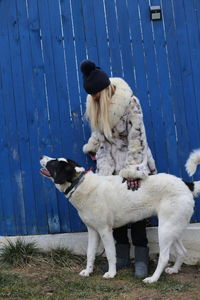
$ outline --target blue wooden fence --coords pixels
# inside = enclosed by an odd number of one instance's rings
[[[184,169],[185,162],[191,150],[200,147],[200,98],[199,94],[200,80],[200,43],[199,39],[200,29],[200,1],[195,0],[54,0],[0,0],[0,182],[0,235],[35,234],[80,231],[85,229],[76,212],[62,195],[57,192],[52,184],[39,175],[39,157],[43,154],[51,156],[63,156],[70,157],[87,167],[92,163],[82,154],[82,147],[89,135],[89,129],[83,118],[86,94],[83,90],[79,64],[83,59],[88,58],[95,61],[111,76],[123,76],[132,87],[142,104],[148,139],[160,172],[169,172],[189,180]],[[163,17],[161,21],[150,21],[149,10],[150,5],[161,5]],[[196,206],[192,221],[200,222],[200,201],[196,201]],[[194,179],[200,179],[199,172]]]

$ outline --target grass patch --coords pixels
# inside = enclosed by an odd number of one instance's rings
[[[162,295],[169,293],[183,293],[193,288],[193,286],[192,282],[187,283],[183,283],[176,280],[177,279],[166,277],[168,276],[163,275],[158,282],[154,283],[150,285],[146,286],[146,284],[142,283],[142,287],[145,288],[151,289],[155,289],[159,290]]]
[[[149,290],[150,289],[154,289],[159,290],[161,294],[165,294],[171,292],[175,293],[188,291],[194,287],[193,283],[191,282],[184,283],[179,281],[175,279],[176,275],[173,276],[167,275],[164,272],[161,276],[159,280],[155,283],[150,284],[146,284],[141,280],[133,277],[133,273],[132,270],[124,270],[123,272],[119,272],[117,279],[122,281],[126,281],[130,283],[134,283],[135,286],[141,288]]]
[[[31,261],[31,259],[37,255],[38,255],[39,251],[38,247],[37,247],[36,243],[32,242],[30,243],[26,243],[21,239],[17,239],[16,242],[9,241],[1,248],[0,253],[0,262],[14,266],[23,266]]]
[[[187,290],[182,288],[182,283],[172,280],[151,285],[145,285],[132,277],[130,278],[127,271],[120,271],[120,274],[114,279],[110,280],[106,280],[101,277],[101,274],[94,275],[88,278],[83,278],[73,271],[68,271],[64,268],[52,269],[46,269],[45,274],[34,267],[33,271],[30,268],[28,273],[24,272],[24,268],[22,273],[18,270],[18,274],[14,273],[17,270],[8,270],[0,276],[0,299],[41,300],[45,300],[49,299],[56,300],[61,300],[65,299],[70,300],[78,300],[82,299],[91,300],[95,299],[100,300],[143,299],[176,299],[174,298],[170,298],[170,295],[181,294]],[[192,285],[187,291],[187,295],[192,294]],[[198,299],[194,297],[190,298],[186,299]],[[129,280],[125,280],[127,276]]]
[[[39,299],[37,296],[39,291],[39,287],[35,286],[35,283],[30,281],[25,277],[19,274],[20,275],[10,272],[6,273],[1,273],[0,276],[0,299],[17,299],[15,300],[22,299]]]
[[[52,249],[49,251],[41,253],[41,256],[45,259],[52,264],[56,265],[60,267],[66,267],[71,269],[72,268],[77,267],[77,265],[81,266],[82,264],[83,266],[86,261],[86,258],[82,256],[79,256],[74,254],[69,250],[65,248],[61,247],[56,247],[58,248]]]
[[[0,299],[25,300],[65,300],[81,300],[79,299],[91,300],[95,299],[100,300],[117,300],[121,299],[132,300],[154,299],[183,300],[187,299],[200,300],[200,271],[199,266],[195,267],[190,267],[184,266],[183,270],[180,274],[172,275],[163,274],[158,282],[153,284],[145,284],[140,280],[133,277],[133,269],[120,270],[115,278],[107,280],[102,278],[103,274],[99,267],[106,262],[105,258],[98,257],[94,274],[89,277],[80,277],[79,272],[85,267],[86,259],[85,257],[72,254],[68,249],[59,247],[46,252],[42,252],[33,244],[27,244],[18,241],[15,245],[8,243],[8,247],[0,252],[1,271],[0,274]],[[150,275],[154,271],[155,265],[151,264],[150,269]]]

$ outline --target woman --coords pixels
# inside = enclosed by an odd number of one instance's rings
[[[89,120],[91,126],[92,132],[87,144],[83,145],[83,152],[89,154],[91,158],[96,160],[97,173],[100,175],[109,175],[120,174],[127,182],[127,188],[133,190],[138,189],[140,185],[140,181],[150,174],[155,174],[156,170],[155,163],[147,143],[141,107],[138,99],[134,96],[132,91],[128,84],[121,78],[109,78],[103,70],[96,66],[94,62],[86,60],[81,64],[80,68],[83,75],[84,90],[88,93],[86,105],[86,114]],[[148,270],[148,252],[145,221],[141,221],[131,225],[131,234],[132,242],[135,247],[135,276],[139,278],[143,278],[147,276]],[[130,262],[129,256],[130,248],[129,240],[127,234],[127,225],[120,228],[114,229],[113,233],[116,241],[117,269],[123,268],[128,266]]]

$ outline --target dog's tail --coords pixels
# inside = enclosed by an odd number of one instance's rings
[[[196,149],[198,150],[194,150],[190,155],[185,165],[186,169],[187,172],[189,176],[193,176],[195,174],[197,167],[200,163],[200,149]],[[200,194],[200,181],[195,181],[191,184],[190,188],[194,196],[198,196],[196,195]]]

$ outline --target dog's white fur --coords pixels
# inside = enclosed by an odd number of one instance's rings
[[[103,278],[113,278],[116,274],[116,258],[115,243],[113,238],[112,229],[131,222],[135,222],[157,214],[159,220],[158,233],[159,245],[160,253],[157,268],[151,277],[144,279],[144,283],[152,283],[157,281],[168,262],[171,250],[176,257],[175,264],[171,267],[165,269],[166,272],[170,274],[178,272],[183,261],[186,251],[182,243],[181,237],[183,232],[187,226],[193,213],[194,204],[193,195],[200,193],[200,181],[194,182],[194,189],[193,194],[181,179],[169,174],[162,173],[150,176],[146,179],[141,181],[141,187],[135,191],[128,190],[126,182],[122,183],[122,178],[119,176],[102,176],[89,172],[85,176],[83,181],[74,192],[70,200],[73,206],[76,207],[81,218],[88,228],[88,239],[87,262],[86,269],[80,272],[80,276],[89,276],[93,271],[94,261],[99,239],[100,237],[104,245],[109,267],[108,271],[104,274]],[[196,167],[200,162],[200,150],[192,153],[186,164],[188,173],[193,174]],[[63,193],[69,185],[69,181],[64,184],[55,186]],[[51,158],[45,156],[40,162],[43,167]]]

